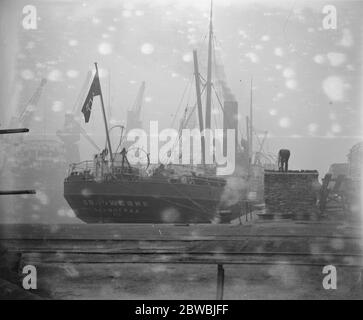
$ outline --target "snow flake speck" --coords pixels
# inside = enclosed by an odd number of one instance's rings
[[[140,49],[142,54],[148,55],[152,54],[154,51],[155,50],[153,45],[149,43],[144,43],[141,47]]]
[[[63,78],[62,73],[61,71],[57,69],[54,69],[50,71],[48,75],[48,80],[53,82],[62,81]]]
[[[185,62],[191,62],[193,58],[192,59],[192,55],[191,53],[187,53],[183,55],[182,60]]]
[[[29,69],[25,69],[21,71],[21,77],[25,80],[30,80],[34,78],[34,72]]]
[[[279,122],[279,126],[283,128],[287,128],[291,126],[291,122],[290,118],[286,117],[284,117],[280,119]]]
[[[112,53],[112,48],[111,44],[107,42],[102,42],[104,43],[100,43],[98,47],[98,52],[103,55],[107,55]]]

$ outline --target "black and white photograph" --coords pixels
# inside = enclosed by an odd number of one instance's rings
[[[363,214],[362,210],[363,116],[363,0],[0,0],[0,300],[127,300],[124,319],[138,319],[206,316],[221,319],[231,317],[233,302],[249,300],[363,300]]]

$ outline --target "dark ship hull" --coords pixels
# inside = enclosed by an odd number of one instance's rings
[[[78,218],[87,223],[199,223],[228,222],[240,216],[241,212],[241,201],[227,206],[221,200],[224,190],[224,186],[216,186],[192,184],[164,180],[142,178],[141,181],[120,180],[116,181],[105,181],[99,182],[92,180],[86,180],[80,176],[69,176],[64,182],[64,196]]]

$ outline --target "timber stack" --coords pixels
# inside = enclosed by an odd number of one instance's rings
[[[262,218],[287,218],[307,220],[316,220],[318,217],[318,210],[316,205],[318,192],[320,188],[320,185],[318,181],[318,171],[292,171],[284,172],[269,170],[265,170],[264,179],[264,196],[266,208],[266,213],[259,216]]]

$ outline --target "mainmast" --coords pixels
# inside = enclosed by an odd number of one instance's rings
[[[206,129],[210,129],[211,127],[211,104],[212,82],[212,48],[213,34],[212,13],[213,2],[211,0],[210,17],[209,33],[208,52],[208,67],[207,72],[206,93]]]
[[[249,147],[250,153],[251,162],[252,162],[253,154],[253,79],[251,76],[250,89],[250,121],[249,128],[250,132],[249,133],[250,143]]]
[[[246,116],[246,132],[247,146],[248,162],[248,169],[250,166],[251,162],[251,158],[250,145],[251,147],[250,138],[250,121],[248,116]]]
[[[197,50],[193,50],[194,67],[194,71],[196,88],[197,103],[199,124],[201,135],[201,140],[202,160],[202,164],[205,165],[205,145],[204,132],[203,134],[204,128],[203,121],[202,104],[201,99],[200,80],[199,67],[198,67]]]

